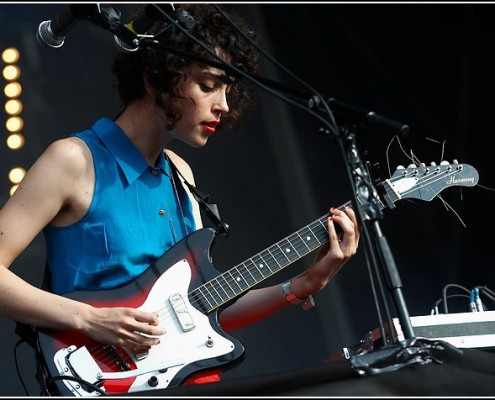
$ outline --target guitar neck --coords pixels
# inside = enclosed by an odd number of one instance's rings
[[[315,250],[328,241],[327,219],[331,213],[327,213],[304,227],[257,254],[202,285],[189,294],[196,302],[203,305],[204,311],[208,313],[244,293],[271,276]],[[385,197],[387,197],[387,203],[395,201],[398,197],[386,182],[379,184],[385,188]],[[351,207],[353,202],[349,201],[338,208],[343,210],[346,206]],[[380,202],[379,207],[383,210],[386,206]],[[362,206],[358,197],[358,203]],[[368,218],[364,215],[363,219]]]
[[[331,215],[327,213],[311,223],[259,253],[189,293],[190,297],[203,306],[204,311],[208,313],[242,294],[304,256],[313,251],[328,241],[327,218]],[[381,193],[381,199],[378,194],[371,196],[372,200],[377,199],[378,204],[372,207],[369,203],[365,204],[362,198],[358,195],[357,202],[361,219],[376,219],[380,215],[368,215],[368,211],[376,213],[387,207],[395,208],[394,202],[406,198],[430,201],[441,191],[447,187],[460,186],[475,186],[478,181],[478,173],[473,167],[467,164],[459,164],[456,160],[451,164],[443,160],[438,166],[434,162],[428,166],[423,164],[418,166],[413,165],[407,168],[399,166],[391,178],[383,181],[377,185]],[[349,201],[338,208],[342,210],[347,206],[351,207],[353,203]]]

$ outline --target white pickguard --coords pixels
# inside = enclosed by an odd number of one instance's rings
[[[166,388],[181,369],[188,365],[197,361],[213,358],[227,354],[234,350],[234,343],[224,337],[215,331],[210,324],[208,317],[193,307],[190,303],[187,295],[191,278],[191,268],[187,260],[181,260],[172,266],[160,276],[151,289],[145,301],[138,309],[150,312],[159,312],[160,325],[165,329],[166,333],[160,337],[160,343],[152,347],[145,358],[138,360],[133,354],[129,353],[137,368],[131,371],[103,373],[105,380],[112,379],[122,379],[131,376],[136,378],[128,392],[134,392]],[[186,332],[182,329],[169,300],[169,296],[180,293],[194,324],[194,328]],[[66,380],[65,383],[75,396],[98,396],[97,392],[88,392],[72,381]],[[55,356],[55,362],[62,370],[67,350],[59,350]],[[88,375],[93,377],[97,372],[90,362],[80,361],[81,370],[88,369]],[[86,349],[75,353],[81,353],[81,359],[88,358]],[[151,377],[154,382],[152,386],[148,383]]]

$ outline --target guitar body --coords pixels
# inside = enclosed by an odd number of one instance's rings
[[[159,311],[160,324],[166,331],[158,345],[153,346],[145,356],[139,358],[122,348],[102,345],[75,331],[42,329],[38,331],[38,342],[44,363],[62,396],[96,396],[101,394],[90,385],[94,385],[107,394],[119,394],[178,386],[195,373],[220,367],[239,359],[245,353],[242,344],[222,330],[218,322],[218,308],[206,314],[207,306],[187,294],[219,274],[210,261],[210,250],[215,234],[212,229],[206,228],[195,232],[185,238],[164,254],[141,275],[126,285],[111,290],[79,291],[72,292],[63,296],[99,307],[131,307],[151,312]]]

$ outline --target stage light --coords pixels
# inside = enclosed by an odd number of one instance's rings
[[[24,122],[22,118],[18,116],[14,116],[7,119],[6,123],[6,127],[9,132],[18,132],[23,129],[24,123]]]
[[[21,113],[23,108],[23,105],[21,101],[17,99],[9,99],[5,104],[5,111],[10,115],[17,115]]]
[[[12,47],[5,49],[2,53],[2,59],[5,63],[10,64],[17,62],[19,59],[19,52],[16,48]]]
[[[14,184],[19,184],[22,180],[24,177],[26,173],[25,169],[21,167],[16,167],[12,169],[11,169],[8,176],[10,181]]]
[[[22,134],[18,133],[13,133],[8,136],[6,142],[9,149],[13,150],[17,150],[23,147],[25,142],[24,136]]]
[[[21,73],[19,67],[15,65],[8,65],[3,68],[3,76],[7,81],[11,81],[18,80],[20,76]]]
[[[13,185],[10,190],[9,193],[11,197],[17,189],[19,185]]]
[[[22,92],[22,86],[18,81],[21,75],[21,70],[16,64],[20,57],[19,51],[14,47],[8,47],[1,52],[2,61],[6,64],[1,71],[6,84],[4,88],[5,100],[4,108],[6,113],[6,120],[5,125],[8,132],[6,143],[9,150],[16,151],[24,147],[25,139],[21,132],[24,127],[24,121],[20,115],[23,110],[23,104],[19,97]],[[9,192],[12,196],[17,189],[19,184],[25,176],[26,172],[21,166],[10,169],[8,176],[13,185]]]
[[[11,98],[19,97],[22,92],[22,86],[17,82],[11,82],[6,85],[4,89],[4,93],[6,97]]]

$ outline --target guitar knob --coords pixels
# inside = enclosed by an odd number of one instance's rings
[[[441,165],[450,165],[450,163],[449,162],[444,160],[445,161],[441,161],[440,164]]]
[[[432,166],[436,166],[436,163],[435,162],[431,162],[430,165]]]
[[[396,170],[400,170],[405,169],[405,167],[401,165],[398,165],[396,168]]]
[[[156,387],[158,385],[159,381],[157,377],[155,376],[151,376],[148,380],[148,385],[152,387]]]
[[[457,159],[453,159],[453,162],[451,163],[455,164],[459,164]]]

